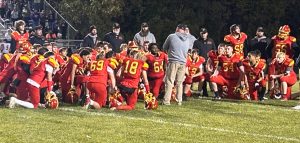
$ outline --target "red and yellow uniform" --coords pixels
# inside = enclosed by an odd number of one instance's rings
[[[137,92],[138,86],[140,79],[141,74],[143,70],[147,70],[149,66],[147,63],[141,60],[139,60],[131,58],[126,58],[123,60],[122,67],[122,76],[119,83],[118,88],[120,89],[121,95],[126,97],[126,101],[127,105],[122,105],[117,107],[118,110],[131,110],[135,108],[135,105],[137,101],[138,96]]]
[[[208,56],[212,62],[213,70],[215,70],[216,69],[219,62],[219,58],[218,60],[219,55],[217,51],[212,50],[208,52]]]
[[[77,65],[77,69],[76,70],[74,82],[75,86],[78,85],[79,85],[77,81],[75,81],[76,77],[76,75],[82,74],[82,70],[84,66],[84,62],[82,58],[77,54],[73,54],[67,63],[62,74],[60,79],[61,83],[63,99],[64,102],[68,103],[72,103],[73,99],[69,99],[71,98],[67,97],[67,93],[68,93],[71,87],[71,80],[70,78],[73,66],[75,64]],[[80,93],[80,88],[77,88],[77,91],[75,92]],[[74,97],[74,99],[79,99],[79,97]],[[76,101],[75,101],[73,102],[78,102]],[[77,94],[79,95],[81,94]]]
[[[40,101],[40,91],[41,85],[45,80],[47,83],[47,88],[48,92],[52,90],[51,88],[53,84],[53,82],[48,80],[47,78],[47,74],[49,73],[53,73],[56,67],[57,69],[59,66],[55,59],[50,57],[50,58],[45,59],[39,63],[36,67],[32,72],[32,74],[28,77],[26,86],[28,90],[29,93],[30,101],[34,106],[34,108],[37,108]]]
[[[230,57],[226,57],[228,56],[223,55],[218,58],[219,59],[219,63],[218,65],[220,68],[219,74],[210,78],[210,81],[215,83],[219,85],[220,86],[227,86],[228,90],[228,92],[227,90],[228,96],[225,98],[239,99],[239,96],[236,96],[233,91],[234,91],[234,87],[236,87],[240,76],[240,72],[238,68],[238,67],[242,65],[241,61],[243,56],[242,56],[239,54],[234,54]]]
[[[249,61],[250,60],[246,59],[244,60],[243,61],[243,65],[245,70],[245,74],[246,74],[249,86],[249,92],[251,100],[258,100],[257,86],[256,88],[255,85],[256,83],[260,83],[259,84],[260,87],[264,86],[265,88],[266,84],[266,81],[263,79],[259,82],[257,82],[259,79],[263,78],[262,75],[261,74],[263,71],[266,65],[266,61],[262,59],[259,60],[255,65],[251,66]]]
[[[275,58],[277,53],[280,52],[282,52],[289,56],[291,59],[294,55],[293,48],[293,44],[296,43],[296,38],[292,36],[288,36],[284,39],[280,38],[277,34],[276,36],[272,37],[272,46],[273,44],[272,51],[272,59],[274,59]]]
[[[157,57],[151,54],[147,54],[146,56],[147,60],[146,61],[149,66],[149,68],[147,71],[148,78],[149,82],[150,89],[154,96],[157,98],[159,94],[165,73],[164,68],[167,63],[168,59],[166,54],[162,52],[159,52]]]
[[[4,53],[6,54],[3,54],[0,60],[0,72],[3,71],[6,66],[7,66],[13,55],[8,53]]]
[[[20,45],[21,44],[26,42],[29,41],[29,33],[27,32],[23,34],[22,34],[17,31],[13,31],[11,34],[12,39],[15,41],[16,41],[16,50],[19,49]]]
[[[247,35],[245,33],[241,32],[239,36],[239,38],[235,38],[232,34],[227,35],[224,37],[224,41],[232,44],[233,46],[233,52],[236,53],[243,55],[245,54],[243,52],[244,48],[245,45],[244,44],[247,38]]]
[[[0,83],[9,83],[9,82],[15,73],[14,67],[15,63],[15,60],[17,56],[15,54],[8,63],[8,64],[3,70],[0,74]]]
[[[18,84],[14,86],[16,86],[16,90],[17,98],[21,100],[27,100],[28,96],[28,94],[26,86],[26,81],[30,73],[30,61],[31,57],[26,54],[22,54],[17,61],[16,66],[16,80],[19,81],[15,83]]]
[[[33,56],[30,60],[30,71],[34,71],[33,70],[44,58],[44,56],[42,55],[37,54]]]
[[[202,57],[200,56],[199,55],[195,61],[193,61],[190,56],[187,60],[187,64],[186,65],[188,69],[189,74],[190,75],[186,76],[184,83],[187,84],[192,84],[194,82],[199,82],[204,79],[205,79],[204,74],[201,75],[196,77],[192,78],[192,76],[199,72],[200,68],[203,68],[203,65],[202,65],[205,61],[206,60]]]
[[[101,59],[97,60],[94,60],[89,63],[87,68],[90,72],[89,81],[88,79],[87,88],[88,88],[90,92],[95,93],[95,97],[94,101],[95,101],[101,106],[105,106],[107,97],[107,89],[108,73],[113,73],[113,69],[109,66],[109,61],[106,59]]]

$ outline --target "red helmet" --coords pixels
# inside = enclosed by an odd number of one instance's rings
[[[110,108],[114,107],[118,107],[118,106],[122,105],[124,99],[123,98],[121,94],[119,93],[121,92],[116,92],[112,94],[111,94],[109,98],[109,102],[110,102],[109,106]]]
[[[279,28],[279,32],[289,34],[291,30],[289,26],[290,25],[284,25]]]
[[[279,30],[278,37],[284,39],[288,36],[291,30],[289,26],[288,25],[284,25],[280,27]]]
[[[144,97],[145,109],[157,109],[158,107],[158,103],[155,96],[154,97],[152,93],[146,93]]]
[[[49,92],[45,94],[47,94],[45,97],[46,105],[45,103],[46,107],[46,108],[55,109],[57,109],[59,105],[59,103],[55,93],[52,91]]]

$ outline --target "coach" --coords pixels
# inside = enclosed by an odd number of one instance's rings
[[[190,42],[185,31],[185,30],[187,26],[183,24],[179,24],[176,29],[176,32],[168,36],[163,45],[163,49],[167,52],[168,56],[168,66],[166,72],[165,79],[164,77],[165,87],[165,94],[163,102],[163,105],[170,105],[171,94],[173,85],[174,85],[174,81],[176,81],[176,89],[177,93],[178,105],[182,105],[182,92],[183,88],[182,84],[184,79],[187,57],[189,46],[189,42]]]

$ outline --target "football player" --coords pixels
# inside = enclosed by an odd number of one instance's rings
[[[75,81],[75,76],[78,75],[83,75],[84,73],[84,65],[87,64],[90,60],[90,56],[91,56],[89,51],[85,49],[82,50],[78,53],[80,54],[72,54],[72,55],[67,63],[65,68],[63,72],[62,73],[60,81],[61,83],[62,91],[63,101],[67,103],[76,103],[79,98],[80,88],[78,82],[79,81]],[[69,96],[67,96],[67,95],[70,90],[71,89],[76,89],[78,94],[74,96],[77,96],[72,98]],[[78,88],[75,87],[78,86]]]
[[[113,107],[113,109],[122,110],[133,110],[137,101],[138,95],[137,90],[141,75],[142,75],[143,80],[146,90],[147,94],[150,91],[149,84],[146,71],[148,68],[148,64],[144,61],[143,60],[144,58],[141,53],[136,50],[131,50],[128,57],[123,60],[122,65],[117,74],[120,78],[120,81],[118,87],[122,96],[126,99],[126,104],[128,105],[121,105],[116,107]]]
[[[95,99],[93,100],[88,97],[87,98],[85,103],[85,107],[93,106],[95,109],[100,109],[101,107],[106,105],[107,93],[107,84],[108,76],[112,85],[112,89],[115,89],[116,91],[116,83],[113,69],[110,66],[109,60],[105,59],[105,56],[103,52],[103,54],[99,54],[97,57],[97,60],[94,60],[89,63],[87,68],[90,72],[90,76],[87,85],[87,87],[90,92],[95,93]]]
[[[245,73],[247,78],[247,82],[249,83],[246,83],[247,87],[249,87],[249,92],[251,100],[258,100],[258,98],[261,102],[263,99],[264,94],[266,90],[266,82],[264,79],[264,73],[263,71],[266,65],[266,61],[264,59],[260,59],[260,55],[261,55],[260,51],[256,50],[257,51],[250,51],[248,54],[247,58],[243,60],[243,65],[245,69]],[[258,95],[259,92],[259,97]]]
[[[163,83],[163,79],[165,74],[165,71],[167,63],[167,54],[166,54],[163,52],[159,51],[158,45],[155,43],[150,43],[149,45],[149,49],[150,53],[146,55],[147,59],[146,61],[149,66],[149,68],[147,71],[148,78],[150,86],[151,91],[156,98],[158,97],[161,87]]]
[[[276,58],[273,60],[271,64],[275,67],[275,71],[271,71],[271,73],[275,73],[270,75],[270,80],[279,80],[280,84],[281,94],[281,96],[283,100],[287,100],[291,99],[291,87],[296,83],[297,79],[296,73],[293,71],[294,61],[293,59],[289,58],[289,56],[282,52],[277,52]]]
[[[205,79],[204,73],[203,64],[205,61],[205,59],[197,54],[199,53],[198,49],[193,49],[191,53],[191,56],[188,57],[186,67],[187,65],[186,72],[186,77],[184,83],[183,100],[186,100],[187,96],[191,96],[191,90],[190,92],[191,84],[194,82],[199,82],[198,89],[200,92],[202,89],[203,83]]]
[[[235,24],[234,24],[230,26],[230,34],[225,36],[224,39],[225,42],[228,43],[232,44],[233,46],[233,53],[237,53],[242,55],[243,56],[246,51],[246,47],[245,47],[247,36],[246,34],[240,31],[241,30],[239,25]]]
[[[243,56],[237,53],[233,53],[233,45],[229,44],[227,44],[225,48],[226,55],[221,56],[217,59],[219,60],[218,66],[214,72],[210,79],[214,93],[216,99],[220,99],[217,86],[218,85],[222,86],[223,90],[224,93],[228,95],[226,98],[236,99],[240,99],[240,97],[238,97],[233,93],[234,87],[239,86],[243,86],[245,85],[241,82],[244,77],[244,68],[241,61]]]
[[[55,70],[55,69],[59,67],[54,57],[55,57],[53,52],[46,52],[45,55],[46,59],[45,59],[39,63],[37,67],[33,70],[31,75],[30,75],[26,81],[25,87],[28,89],[30,100],[30,102],[27,101],[27,99],[23,99],[12,97],[10,97],[9,108],[14,108],[16,104],[17,105],[24,106],[22,107],[29,108],[37,108],[40,102],[40,87],[43,81],[46,80],[47,82],[47,92],[53,91],[52,90],[53,83],[52,81],[52,77]]]

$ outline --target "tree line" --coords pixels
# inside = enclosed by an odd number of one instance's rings
[[[97,26],[98,32],[100,39],[108,32],[112,30],[112,23],[117,22],[121,24],[121,31],[125,36],[126,40],[132,40],[134,34],[140,30],[140,26],[142,22],[148,22],[151,32],[155,34],[158,43],[162,45],[165,39],[169,34],[174,32],[177,24],[182,23],[187,24],[190,29],[192,34],[198,37],[200,28],[204,27],[208,29],[209,35],[212,38],[218,43],[224,40],[223,39],[224,35],[228,34],[230,25],[235,24],[240,24],[243,32],[245,32],[249,38],[255,37],[256,28],[259,26],[263,26],[266,34],[270,37],[278,33],[278,30],[281,25],[288,24],[292,30],[291,35],[299,38],[300,11],[298,7],[300,5],[300,1],[296,0],[229,0],[225,1],[217,0],[203,0],[199,1],[183,0],[110,0],[57,0],[58,6],[57,8],[62,14],[68,20],[85,35],[88,31],[89,26],[93,24]]]

